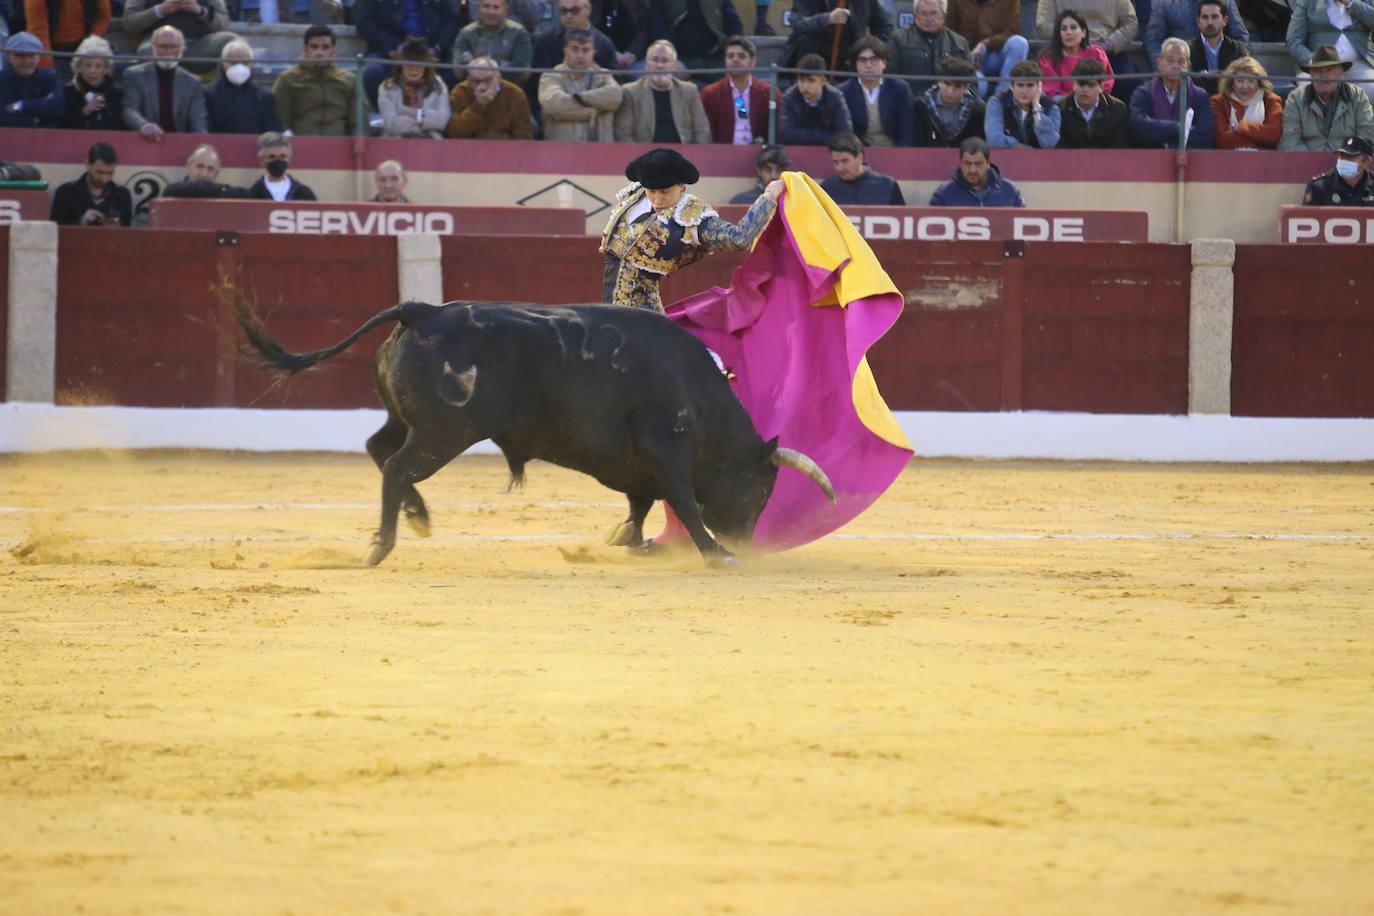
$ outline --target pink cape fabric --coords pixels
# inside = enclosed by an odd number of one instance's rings
[[[736,372],[735,390],[764,440],[779,437],[779,444],[811,456],[829,476],[838,498],[833,506],[814,482],[792,468],[780,468],[775,489],[757,524],[753,546],[759,552],[781,551],[805,544],[834,531],[867,509],[893,482],[914,452],[881,438],[859,419],[852,394],[853,378],[868,348],[895,323],[905,303],[899,293],[877,295],[836,306],[812,306],[829,295],[844,264],[830,270],[807,264],[788,224],[785,206],[779,206],[778,217],[771,222],[744,263],[734,273],[730,289],[715,288],[671,304],[666,314],[699,338]],[[680,523],[670,516],[668,536]]]

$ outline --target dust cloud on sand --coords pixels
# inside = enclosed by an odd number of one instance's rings
[[[377,518],[378,474],[364,456],[165,453],[0,456],[0,913],[288,912],[627,913],[1374,913],[1374,608],[1374,470],[1367,466],[1181,467],[1053,463],[914,462],[885,499],[837,535],[792,552],[752,558],[740,573],[706,571],[691,553],[641,563],[599,543],[626,505],[585,477],[536,463],[524,489],[508,494],[498,458],[461,459],[420,487],[432,509],[434,538],[418,539],[403,525],[396,549],[379,568],[361,566]]]

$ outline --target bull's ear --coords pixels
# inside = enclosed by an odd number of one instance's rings
[[[771,463],[772,457],[776,452],[779,444],[779,437],[776,436],[769,440],[763,443],[760,455],[760,461],[764,463]]]

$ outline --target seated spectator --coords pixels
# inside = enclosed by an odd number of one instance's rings
[[[969,137],[960,146],[959,164],[950,180],[939,186],[931,197],[929,206],[984,207],[1025,207],[1024,202],[1018,188],[1008,179],[1003,178],[999,169],[990,162],[990,148],[982,137]]]
[[[1083,44],[1098,47],[1107,54],[1110,64],[1109,73],[1126,74],[1137,72],[1127,57],[1128,46],[1137,36],[1139,21],[1134,4],[1128,0],[1038,0],[1035,18],[1037,32],[1040,38],[1052,42],[1062,23],[1064,14],[1070,10],[1076,10],[1083,15],[1074,17],[1085,25],[1088,35]],[[1072,69],[1071,63],[1062,73],[1067,75]]]
[[[394,204],[407,204],[411,202],[405,195],[408,179],[402,164],[396,160],[386,160],[377,166],[374,173],[374,181],[377,191],[371,201],[376,202]]]
[[[842,133],[831,140],[829,146],[834,174],[820,182],[820,186],[839,205],[885,205],[906,206],[899,184],[892,177],[872,171],[865,161],[863,144],[854,133]]]
[[[538,94],[543,113],[545,139],[580,142],[612,141],[614,137],[614,117],[622,98],[622,88],[608,71],[595,65],[595,44],[591,33],[586,30],[570,30],[565,33],[564,61],[553,70],[541,75]]]
[[[1203,6],[1214,6],[1218,9],[1208,12],[1209,21],[1218,22],[1220,27],[1213,38],[1219,38],[1224,34],[1245,49],[1250,37],[1236,0],[1217,0],[1213,3],[1199,3],[1194,0],[1154,0],[1141,40],[1147,60],[1158,59],[1164,39],[1168,37],[1179,37],[1191,42],[1200,36],[1207,37],[1207,31],[1203,23]],[[1246,50],[1210,67],[1193,66],[1193,70],[1223,70],[1234,57],[1245,56],[1250,52]],[[1212,37],[1208,43],[1218,44]]]
[[[80,43],[72,60],[72,78],[64,87],[65,109],[58,126],[71,129],[110,131],[126,129],[123,114],[123,95],[113,79],[113,51],[107,40],[93,34]]]
[[[249,196],[254,199],[268,199],[278,201],[300,200],[312,201],[317,199],[313,191],[287,174],[291,155],[291,139],[278,132],[267,132],[258,137],[256,145],[258,159],[266,172],[249,189]]]
[[[250,195],[247,189],[232,186],[218,182],[221,158],[213,145],[203,144],[196,147],[188,157],[186,177],[181,181],[170,184],[159,195],[165,198],[224,199],[247,199]]]
[[[768,133],[769,103],[770,92],[776,98],[777,92],[768,82],[756,78],[753,73],[757,63],[757,48],[751,40],[742,36],[734,36],[726,40],[724,51],[725,76],[701,90],[700,98],[711,130],[712,143],[744,145],[763,142]]]
[[[1266,72],[1258,60],[1247,56],[1234,61],[1226,68],[1226,75],[1220,79],[1219,93],[1210,99],[1216,126],[1216,147],[1222,149],[1276,149],[1282,135],[1283,125],[1283,102],[1273,91]]]
[[[454,88],[450,95],[451,117],[444,134],[449,138],[525,140],[533,139],[533,125],[526,95],[517,85],[503,79],[494,61],[489,58],[479,57],[469,61],[467,79]]]
[[[915,76],[936,76],[939,61],[952,57],[970,60],[970,51],[967,41],[960,35],[946,26],[947,0],[917,0],[914,23],[892,33],[889,45],[891,56],[888,71],[894,75]],[[929,88],[929,82],[911,82],[913,91],[919,94]]]
[[[1337,151],[1337,160],[1333,169],[1314,177],[1307,185],[1303,201],[1304,206],[1374,206],[1374,181],[1371,181],[1368,169],[1374,147],[1367,138],[1353,136],[1346,139]]]
[[[826,63],[819,55],[811,54],[799,60],[796,84],[783,95],[779,113],[777,135],[780,142],[786,145],[826,145],[839,133],[852,133],[853,127],[848,108],[841,93],[829,84],[825,75]]]
[[[280,132],[282,128],[274,96],[265,88],[252,84],[254,50],[243,40],[237,39],[226,44],[221,54],[221,72],[219,77],[206,91],[206,102],[209,130],[214,133],[241,133],[257,135],[267,132]]]
[[[334,32],[328,26],[312,25],[304,32],[304,48],[302,54],[309,62],[296,64],[282,73],[277,79],[273,88],[278,114],[285,130],[297,135],[350,136],[354,133],[356,77],[336,66],[334,62],[336,52]]]
[[[670,0],[654,0],[648,4],[647,21],[647,37],[649,41],[666,40],[673,44],[684,67],[689,70],[723,67],[723,45],[729,37],[744,34],[743,25],[732,0]],[[713,80],[713,75],[702,75],[692,80],[703,85]],[[795,35],[799,13],[794,4],[793,29]],[[860,3],[868,3],[874,0],[856,0]],[[809,0],[822,3],[826,0]]]
[[[239,36],[228,30],[229,18],[225,0],[125,0],[121,22],[124,32],[138,42],[138,54],[148,54],[158,31],[166,26],[174,27],[183,39],[187,57],[219,59],[225,45]],[[196,74],[211,74],[217,67],[212,60],[205,62],[188,62],[184,69]]]
[[[1133,92],[1130,100],[1129,123],[1133,144],[1141,148],[1179,148],[1180,118],[1185,118],[1184,134],[1187,149],[1211,149],[1215,144],[1215,127],[1209,98],[1204,90],[1182,74],[1190,64],[1188,44],[1180,38],[1165,39],[1162,53],[1156,64],[1161,76],[1153,78]]]
[[[104,37],[107,33],[112,19],[110,0],[22,0],[26,25],[29,32],[39,39],[45,49],[63,52],[74,52],[87,36]],[[53,58],[45,55],[40,61],[40,66],[55,70],[64,81],[71,77],[73,62],[71,58]]]
[[[532,41],[533,66],[537,68],[554,68],[564,60],[565,35],[570,30],[590,32],[594,46],[594,59],[597,66],[610,70],[617,67],[616,49],[610,39],[591,24],[592,7],[589,0],[556,0],[557,19],[536,32]]]
[[[1334,151],[1341,148],[1346,138],[1353,137],[1368,139],[1374,138],[1374,113],[1368,95],[1343,79],[1344,73],[1352,67],[1350,61],[1342,61],[1333,45],[1321,45],[1314,51],[1310,62],[1299,67],[1310,75],[1311,82],[1292,91],[1284,102],[1283,129],[1278,148],[1282,150],[1307,150]]]
[[[59,225],[76,226],[128,227],[132,220],[132,197],[128,190],[114,183],[113,179],[118,158],[115,150],[108,142],[97,142],[89,148],[85,173],[82,177],[59,186],[54,193],[49,219]]]
[[[352,22],[356,25],[357,35],[367,44],[366,57],[388,62],[370,65],[363,70],[362,81],[368,102],[376,107],[378,87],[390,74],[390,63],[407,37],[423,37],[437,59],[447,59],[452,53],[455,40],[462,22],[459,0],[355,0]]]
[[[756,157],[756,169],[758,180],[754,188],[736,195],[730,199],[729,203],[751,205],[764,193],[768,185],[781,177],[782,172],[790,168],[791,163],[784,148],[776,145],[764,145]]]
[[[126,125],[150,142],[159,142],[167,132],[204,133],[209,129],[204,91],[201,81],[178,65],[185,47],[181,33],[174,26],[161,26],[153,35],[152,50],[155,59],[129,68],[123,75],[124,94],[123,115]]]
[[[1006,87],[1011,68],[1018,62],[1027,58],[1029,51],[1029,44],[1026,38],[1019,34],[1021,25],[1021,5],[1019,0],[949,0],[947,23],[949,28],[966,40],[971,47],[970,57],[980,77],[979,96],[985,97]],[[1002,77],[1001,82],[990,88],[987,79]]]
[[[435,68],[422,65],[435,59],[423,37],[406,40],[399,51],[392,76],[382,83],[378,92],[378,108],[382,118],[382,135],[387,137],[425,138],[442,138],[451,116],[448,93]]]
[[[985,104],[979,96],[973,79],[975,70],[971,62],[964,58],[951,57],[941,60],[937,66],[938,81],[915,97],[915,110],[918,145],[925,147],[958,147],[969,137],[984,137]]]
[[[1091,44],[1084,18],[1074,10],[1067,10],[1059,18],[1057,27],[1049,44],[1037,57],[1041,73],[1047,77],[1060,77],[1043,82],[1042,91],[1052,99],[1061,99],[1073,93],[1073,81],[1067,78],[1080,60],[1091,59],[1100,63],[1109,77],[1102,82],[1104,91],[1111,93],[1115,82],[1110,76],[1114,71],[1106,53],[1102,49]]]
[[[849,53],[859,74],[858,78],[847,80],[838,87],[847,105],[855,131],[865,145],[881,147],[912,147],[916,145],[915,111],[910,89],[904,80],[883,77],[888,61],[888,50],[881,40],[871,36],[858,40]]]
[[[1242,24],[1240,28],[1243,37],[1232,37],[1224,33],[1228,30],[1228,19],[1225,2],[1234,6],[1235,0],[1202,0],[1197,6],[1197,36],[1190,40],[1190,70],[1196,72],[1225,70],[1235,60],[1251,55],[1245,40],[1249,37]],[[1210,96],[1218,91],[1218,79],[1209,77],[1198,77],[1197,82]],[[1177,37],[1182,37],[1181,33],[1170,33]]]
[[[839,46],[843,54],[834,69],[845,70],[852,69],[847,55],[854,42],[871,35],[888,43],[893,37],[893,24],[887,7],[879,0],[854,0],[842,4],[835,0],[794,0],[792,8],[791,32],[783,57],[785,63],[795,62],[798,67],[805,56],[816,54],[828,63],[835,43],[835,32],[840,31]],[[942,22],[944,0],[927,0],[940,5]]]
[[[596,0],[592,4],[590,24],[610,39],[616,51],[616,65],[618,69],[629,70],[639,61],[644,59],[649,43],[649,4],[644,0]]]
[[[518,22],[509,18],[507,0],[478,0],[478,20],[469,24],[459,31],[451,52],[454,76],[460,81],[466,77],[465,69],[475,57],[490,57],[503,69],[512,67],[527,68],[531,66],[533,53],[530,33]],[[529,75],[526,71],[511,72],[510,81],[523,85]]]
[[[1105,66],[1099,60],[1083,59],[1073,69],[1074,93],[1061,99],[1060,148],[1126,148],[1130,146],[1127,108],[1125,103],[1105,93],[1103,85],[1105,73]]]
[[[1034,148],[1051,149],[1057,146],[1060,138],[1061,109],[1051,98],[1041,92],[1041,73],[1038,65],[1030,61],[1021,61],[1011,69],[1011,87],[1000,91],[988,102],[985,119],[985,134],[991,148]]]
[[[1299,67],[1304,69],[1311,64],[1318,48],[1327,44],[1334,47],[1340,60],[1345,63],[1353,87],[1362,89],[1374,101],[1374,60],[1374,43],[1371,39],[1371,30],[1374,26],[1374,13],[1367,3],[1354,4],[1349,0],[1293,0],[1285,4],[1291,11],[1285,38],[1290,55]],[[1344,134],[1334,137],[1337,145],[1344,141]]]
[[[50,69],[39,67],[39,57],[43,49],[37,38],[28,32],[17,32],[9,37],[5,45],[6,67],[0,71],[0,127],[52,127],[57,125],[65,110],[64,91],[57,73]]]
[[[711,143],[709,125],[695,84],[675,78],[678,65],[676,52],[671,43],[660,39],[649,46],[645,60],[645,76],[624,86],[622,100],[614,118],[615,141],[661,144],[692,143]]]

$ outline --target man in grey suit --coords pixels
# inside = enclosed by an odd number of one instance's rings
[[[155,59],[130,68],[124,74],[124,118],[129,129],[138,131],[145,140],[158,143],[167,132],[205,133],[209,130],[203,86],[199,79],[177,65],[185,49],[184,38],[179,30],[171,26],[162,26],[153,33],[152,49]]]

